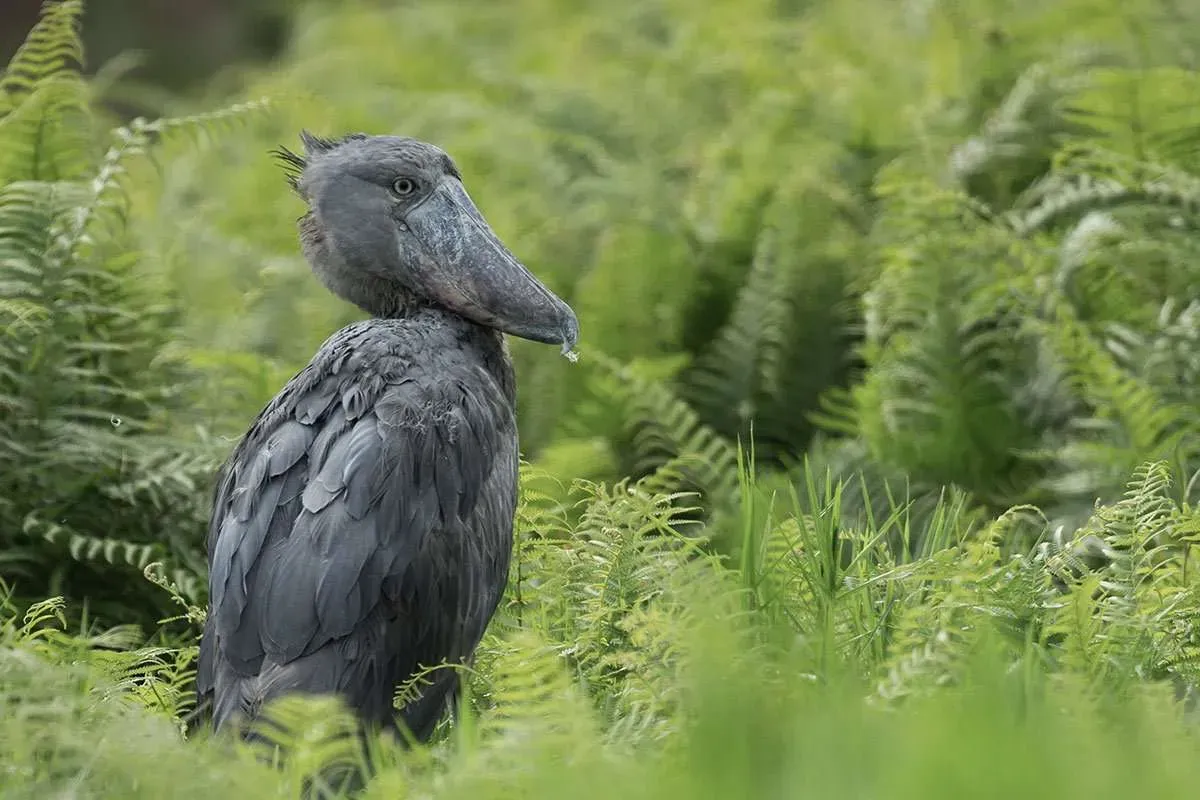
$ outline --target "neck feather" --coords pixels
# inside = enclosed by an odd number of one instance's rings
[[[314,273],[328,290],[365,311],[375,317],[392,318],[404,316],[427,304],[407,290],[395,283],[351,267],[333,251],[314,215],[310,212],[299,220],[300,237],[303,253]]]

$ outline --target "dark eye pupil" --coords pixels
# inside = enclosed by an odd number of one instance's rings
[[[394,190],[399,194],[410,194],[415,188],[414,184],[410,179],[404,178],[400,178],[395,181],[393,185]]]

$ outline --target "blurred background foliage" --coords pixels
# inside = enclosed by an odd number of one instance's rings
[[[272,97],[276,110],[201,150],[169,150],[137,231],[181,305],[185,348],[224,384],[190,405],[194,420],[231,436],[351,311],[316,285],[296,250],[294,221],[301,208],[264,152],[306,125],[321,133],[358,130],[409,134],[439,142],[459,160],[483,209],[528,263],[578,309],[584,332],[584,361],[576,368],[527,342],[512,343],[521,379],[520,417],[525,455],[564,478],[640,476],[717,438],[728,446],[752,436],[759,461],[792,470],[813,444],[823,466],[929,492],[954,483],[993,511],[1029,501],[1074,524],[1098,497],[1112,497],[1139,457],[1172,455],[1147,441],[1122,456],[1095,453],[1095,405],[1074,379],[1090,368],[1161,391],[1134,346],[1114,353],[1113,336],[1151,337],[1190,301],[1188,267],[1164,283],[1115,254],[1155,246],[1160,260],[1187,239],[1156,197],[1117,210],[1079,184],[1080,175],[1137,183],[1134,166],[1188,170],[1195,95],[1186,9],[1157,0],[1133,5],[1098,2],[814,3],[521,3],[350,3],[299,7],[287,46],[269,67],[244,69],[234,98]],[[709,456],[685,471],[689,488],[710,490],[723,481]],[[666,387],[669,398],[629,388],[636,378]],[[1093,347],[1106,363],[1088,362],[1079,347]]]
[[[263,62],[278,54],[290,35],[291,15],[299,4],[293,0],[99,0],[88,5],[87,24],[80,34],[88,55],[87,71],[123,75],[123,80],[106,99],[126,113],[144,110],[153,98],[187,93],[220,78],[227,68],[237,69],[242,63]],[[0,61],[7,64],[39,17],[43,0],[6,0],[0,8]]]
[[[0,86],[0,575],[13,588],[1,654],[96,666],[104,680],[63,668],[61,681],[179,720],[190,708],[189,667],[205,597],[203,543],[213,472],[264,403],[355,310],[320,289],[297,250],[295,222],[302,209],[267,152],[299,133],[389,132],[433,140],[455,156],[481,209],[515,252],[580,314],[580,361],[572,365],[547,347],[513,339],[525,477],[512,586],[473,677],[480,719],[422,755],[393,755],[375,792],[577,792],[592,776],[689,795],[768,794],[796,785],[900,797],[959,794],[1005,730],[1021,769],[988,772],[995,796],[1125,796],[1133,787],[1171,798],[1193,785],[1198,588],[1193,568],[1199,389],[1200,6],[1171,0],[744,0],[432,2],[53,2],[0,9],[11,61]],[[126,742],[83,767],[76,740],[45,735],[62,771],[5,722],[0,746],[41,780],[89,779],[113,792],[147,792]],[[918,743],[862,769],[829,772],[813,754],[834,741],[859,750],[900,726],[948,760],[925,760]],[[296,775],[342,751],[320,738],[337,728],[327,713],[297,710]],[[1077,738],[1086,770],[1019,742],[1038,723]],[[1180,753],[1129,751],[1121,724],[1147,725]],[[261,794],[291,791],[245,765],[219,773]],[[82,700],[53,712],[95,731],[112,722]],[[998,700],[964,728],[973,686],[1016,701],[1015,717]],[[895,724],[854,704],[865,694],[887,709],[914,703],[926,710]],[[1142,761],[1134,774],[1093,758],[1108,747]],[[34,691],[17,677],[0,687],[0,711]],[[825,741],[787,726],[812,717],[835,733]],[[654,760],[620,760],[635,743],[654,745]],[[44,634],[49,617],[92,638]],[[516,755],[533,747],[545,770],[521,769]],[[575,775],[546,767],[569,756],[585,766]],[[211,791],[200,777],[180,797]]]

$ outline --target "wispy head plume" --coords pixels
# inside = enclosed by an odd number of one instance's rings
[[[366,134],[360,133],[349,134],[337,139],[319,137],[305,130],[301,130],[299,136],[305,152],[302,156],[281,145],[270,152],[282,166],[286,174],[288,184],[299,195],[299,181],[304,171],[313,158],[329,153],[347,142],[366,139]]]
[[[298,184],[301,175],[306,165],[306,160],[282,145],[270,151],[270,152],[281,165],[285,172],[288,184],[295,192],[299,193]]]

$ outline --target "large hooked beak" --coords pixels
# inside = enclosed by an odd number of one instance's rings
[[[542,284],[503,244],[482,216],[458,178],[447,177],[423,200],[400,218],[401,236],[412,235],[421,246],[421,268],[409,276],[423,293],[438,300],[443,306],[477,323],[526,339],[549,344],[562,344],[562,354],[572,358],[579,331],[577,319],[571,308]]]

